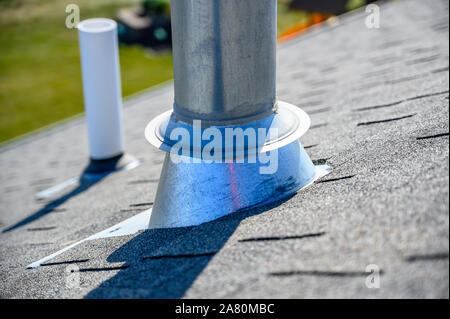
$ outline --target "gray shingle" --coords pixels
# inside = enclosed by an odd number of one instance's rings
[[[364,24],[366,14],[362,11],[341,17],[339,25],[321,26],[294,40],[280,46],[278,53],[278,94],[280,99],[297,104],[311,114],[314,127],[301,139],[311,157],[332,166],[335,170],[321,182],[276,205],[231,215],[210,223],[184,229],[150,230],[134,235],[86,242],[50,261],[53,265],[26,270],[28,264],[136,214],[143,207],[131,205],[151,202],[154,197],[164,154],[151,148],[144,139],[143,130],[149,120],[171,107],[173,96],[171,84],[128,100],[124,112],[126,149],[144,162],[137,169],[112,175],[47,211],[42,210],[46,203],[34,201],[33,195],[40,190],[78,175],[87,163],[88,151],[84,118],[75,119],[0,148],[0,224],[2,231],[26,219],[18,228],[0,234],[0,296],[4,298],[133,297],[242,298],[363,297],[449,297],[448,279],[449,223],[449,141],[448,1],[403,0],[381,4],[381,29],[367,29]],[[382,270],[380,289],[366,289],[364,271],[368,264],[377,264]],[[67,268],[72,261],[80,268],[81,288],[66,288]]]

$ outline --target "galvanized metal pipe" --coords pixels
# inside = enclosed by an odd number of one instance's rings
[[[239,124],[252,122],[265,117],[273,113],[276,101],[276,0],[171,0],[175,95],[174,112],[175,117],[189,122],[196,119],[216,125]]]
[[[307,114],[296,106],[276,100],[276,0],[171,0],[175,88],[174,110],[163,113],[148,124],[145,131],[147,140],[155,146],[170,153],[166,155],[149,223],[149,228],[186,227],[208,222],[234,212],[264,205],[289,196],[329,172],[329,167],[316,167],[298,140],[310,127],[310,120]],[[220,156],[212,161],[204,157],[202,140],[195,145],[196,140],[207,130],[206,126],[215,126],[220,146],[216,146]],[[226,130],[245,131],[265,131],[262,141],[243,142],[227,147],[226,142]],[[181,160],[174,160],[179,154],[177,148],[180,144],[190,151],[181,156]],[[188,138],[180,140],[172,138],[181,132],[187,132]],[[194,120],[202,120],[205,125],[199,129]],[[224,135],[225,130],[225,145],[221,144]],[[241,153],[243,144],[246,149]]]

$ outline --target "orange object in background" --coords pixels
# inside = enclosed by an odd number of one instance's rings
[[[297,36],[305,30],[312,26],[313,25],[320,23],[329,19],[333,15],[327,15],[319,13],[312,13],[309,20],[307,21],[303,21],[299,23],[294,25],[283,32],[278,36],[278,42],[281,43],[288,41],[293,38]]]

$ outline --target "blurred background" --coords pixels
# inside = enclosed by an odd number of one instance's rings
[[[172,75],[172,64],[170,28],[170,0],[78,0],[72,1],[50,0],[0,0],[0,143],[53,123],[83,112],[83,101],[77,29],[67,29],[65,22],[68,15],[65,10],[68,4],[73,3],[80,7],[80,20],[96,17],[105,17],[115,19],[118,23],[122,85],[122,92],[125,97],[171,79]],[[298,34],[312,25],[323,21],[333,16],[366,5],[366,0],[278,0],[278,32],[280,41]]]

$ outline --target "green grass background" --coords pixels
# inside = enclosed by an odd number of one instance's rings
[[[79,113],[83,112],[83,102],[77,29],[66,29],[65,24],[66,15],[65,8],[69,3],[76,3],[80,8],[81,20],[94,17],[105,17],[114,18],[117,8],[138,4],[141,0],[78,0],[74,1],[50,0],[0,0],[0,142],[2,142]],[[173,78],[171,53],[153,53],[138,46],[121,46],[120,53],[122,91],[124,97]],[[289,11],[284,2],[280,0],[278,11],[278,27],[280,33],[291,25],[309,17],[305,12]]]

